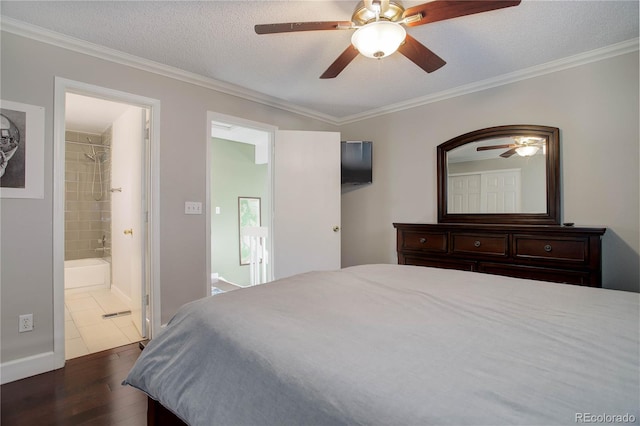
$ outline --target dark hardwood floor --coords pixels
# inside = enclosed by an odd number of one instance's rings
[[[64,368],[3,385],[0,389],[1,399],[0,422],[1,426],[18,425],[125,425],[129,426],[146,425],[147,398],[143,393],[129,386],[122,386],[121,383],[141,352],[138,343],[125,346],[89,355],[67,361]]]

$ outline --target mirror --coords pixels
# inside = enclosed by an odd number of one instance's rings
[[[510,125],[482,129],[453,138],[437,147],[438,191],[438,223],[467,223],[560,225],[559,152],[559,128],[533,125]]]

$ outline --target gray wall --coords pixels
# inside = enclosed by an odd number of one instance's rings
[[[437,222],[436,187],[436,146],[452,138],[480,128],[510,124],[536,124],[558,127],[560,131],[563,219],[578,225],[608,227],[603,242],[603,278],[605,287],[638,291],[640,279],[639,180],[639,91],[638,56],[636,52],[519,82],[426,105],[412,109],[342,126],[342,139],[362,139],[374,141],[373,185],[344,194],[342,198],[342,266],[376,262],[387,263],[396,261],[394,222],[420,222],[433,223]]]
[[[205,215],[184,215],[184,201],[205,201],[206,174],[207,110],[278,126],[282,129],[342,131],[343,139],[374,141],[374,184],[342,195],[343,266],[377,262],[395,262],[395,237],[392,222],[436,222],[436,186],[435,147],[448,139],[479,128],[507,124],[542,124],[561,128],[561,136],[564,219],[582,225],[600,225],[610,228],[604,238],[604,281],[607,288],[639,289],[639,212],[638,53],[625,55],[512,84],[338,127],[316,120],[184,82],[3,32],[1,39],[1,98],[45,107],[45,199],[2,199],[0,208],[1,256],[1,361],[5,362],[53,350],[53,95],[56,76],[157,99],[161,101],[160,200],[161,321],[165,323],[183,303],[205,296],[206,278]],[[17,334],[17,315],[34,312],[34,332]]]
[[[212,142],[211,161],[212,172],[211,205],[221,207],[220,214],[212,213],[211,229],[212,237],[212,272],[217,272],[226,279],[236,284],[245,285],[250,285],[249,265],[240,266],[239,259],[238,197],[261,197],[261,214],[262,226],[266,226],[269,222],[269,213],[266,202],[266,197],[269,184],[268,180],[268,164],[255,164],[255,145],[214,138]]]
[[[205,215],[184,215],[184,201],[206,201],[206,143],[210,140],[207,110],[277,126],[282,129],[337,131],[337,127],[310,118],[222,93],[211,89],[72,51],[2,31],[0,82],[2,99],[45,107],[45,199],[2,199],[0,208],[1,226],[1,345],[0,358],[2,363],[53,350],[53,130],[54,82],[56,76],[160,100],[161,104],[160,189],[160,256],[161,322],[165,324],[182,304],[206,296],[206,222]],[[17,334],[18,315],[33,312],[35,328],[33,332]]]

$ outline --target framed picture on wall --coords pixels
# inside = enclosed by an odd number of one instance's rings
[[[261,226],[261,197],[238,197],[239,231],[240,265],[248,265],[250,258],[250,245],[248,237],[243,237],[242,229],[246,227],[257,227]]]
[[[0,100],[0,198],[44,198],[44,107],[25,104],[4,100]]]

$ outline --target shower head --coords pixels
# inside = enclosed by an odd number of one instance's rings
[[[91,148],[92,152],[91,154],[87,153],[84,153],[85,157],[94,162],[98,162],[102,163],[106,160],[104,151],[100,152],[96,152],[95,148],[92,146]]]

